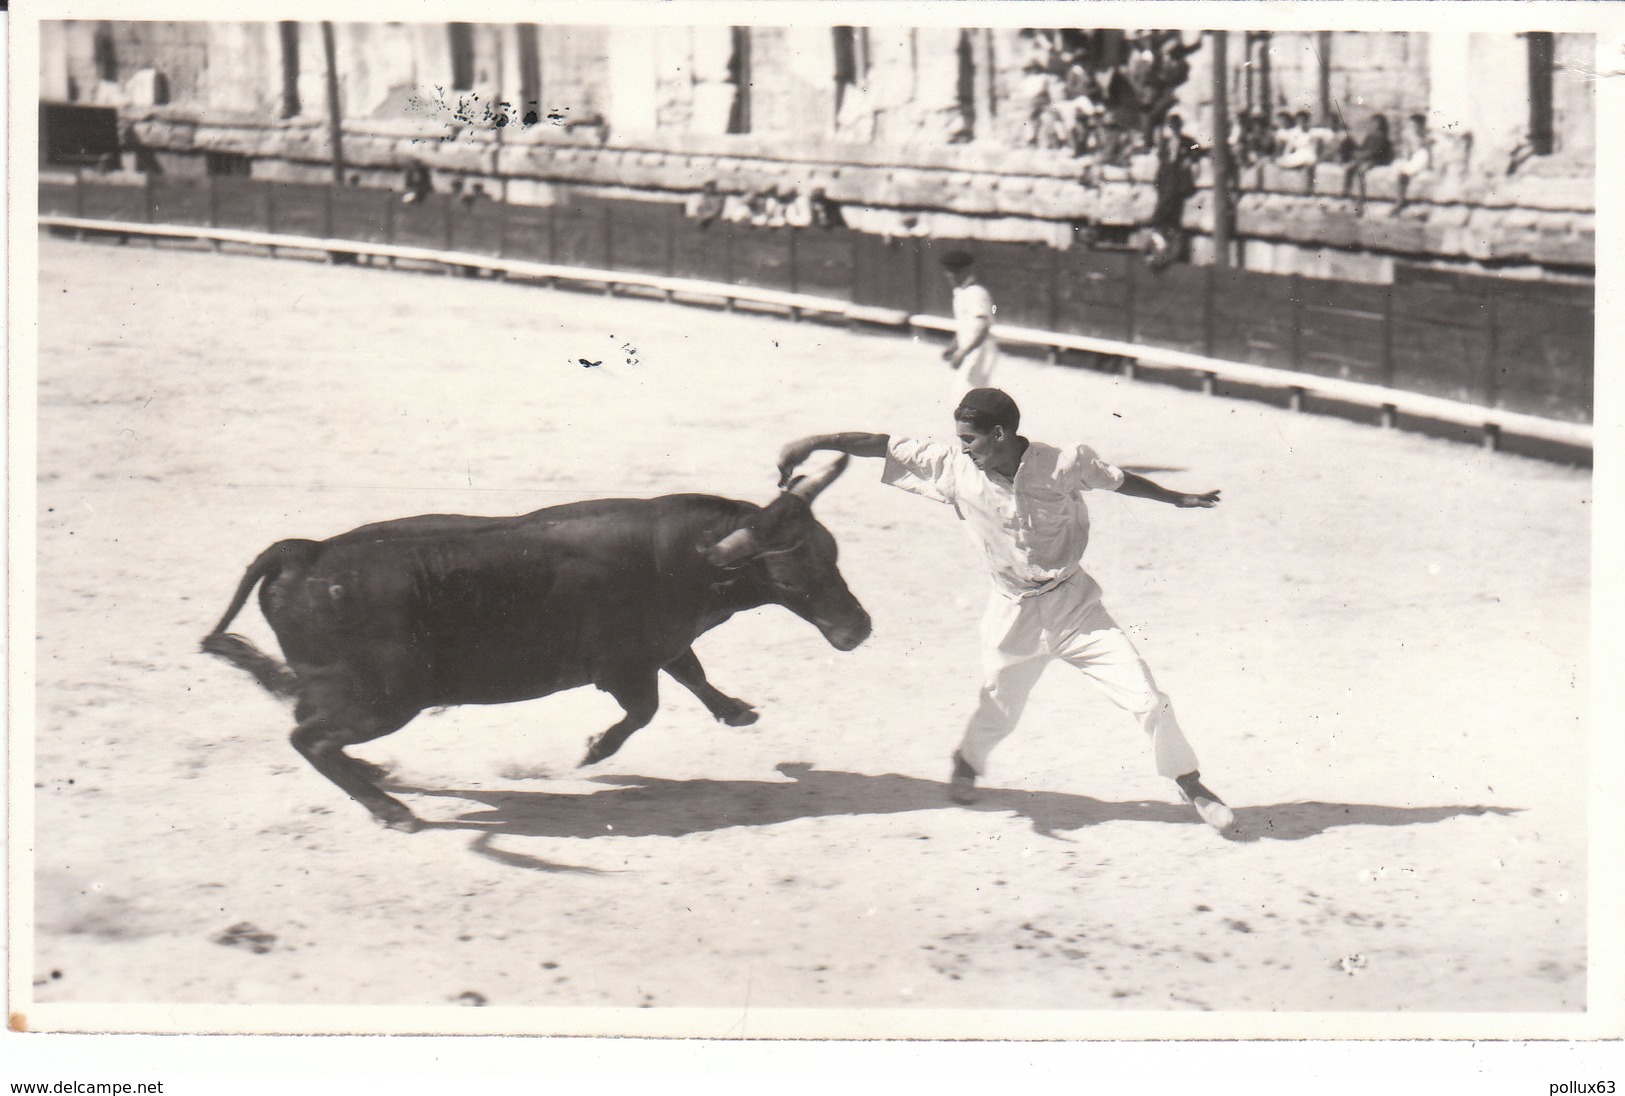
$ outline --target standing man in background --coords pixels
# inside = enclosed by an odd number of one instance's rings
[[[1174,491],[1103,461],[1090,446],[1057,447],[1019,435],[1020,409],[1004,391],[982,387],[965,393],[954,414],[958,445],[873,433],[852,432],[809,436],[784,445],[778,463],[782,484],[814,450],[884,459],[883,482],[952,506],[967,532],[982,550],[994,586],[982,622],[982,684],[978,705],[951,760],[950,798],[965,805],[977,800],[976,781],[987,769],[989,752],[1012,732],[1044,667],[1061,660],[1083,671],[1118,706],[1131,714],[1147,737],[1158,773],[1174,782],[1180,795],[1208,824],[1223,833],[1234,827],[1233,811],[1201,781],[1196,757],[1163,693],[1130,640],[1102,604],[1100,586],[1080,567],[1090,529],[1085,491],[1110,491],[1184,508],[1212,508],[1220,502],[1218,490],[1199,493]]]
[[[1183,224],[1183,213],[1188,200],[1196,191],[1196,164],[1205,151],[1183,130],[1181,116],[1171,113],[1157,133],[1156,148],[1158,163],[1155,178],[1156,203],[1150,221],[1149,250],[1145,260],[1154,269],[1159,270],[1187,257],[1188,239]]]
[[[942,266],[953,289],[954,341],[944,350],[943,357],[952,369],[951,386],[954,406],[965,391],[990,385],[999,355],[991,330],[996,309],[989,291],[979,282],[972,255],[962,251],[953,251],[942,259]]]

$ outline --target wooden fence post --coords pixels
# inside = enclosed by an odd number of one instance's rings
[[[1203,287],[1203,354],[1211,358],[1214,354],[1215,332],[1215,281],[1218,276],[1219,268],[1213,265],[1209,265],[1204,268]]]
[[[1135,342],[1138,332],[1135,310],[1137,279],[1141,268],[1139,264],[1125,258],[1122,263],[1127,269],[1127,276],[1124,280],[1126,287],[1124,306],[1126,330],[1125,341]],[[1131,371],[1128,375],[1133,376]]]
[[[1289,360],[1294,370],[1303,371],[1302,348],[1302,333],[1304,312],[1302,282],[1300,274],[1294,273],[1289,276],[1288,298],[1290,306],[1289,315],[1290,335]]]
[[[1394,296],[1394,284],[1390,283],[1383,289],[1383,330],[1381,372],[1381,384],[1385,387],[1393,387],[1394,364],[1393,360]]]

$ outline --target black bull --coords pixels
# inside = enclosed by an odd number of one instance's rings
[[[852,650],[870,634],[870,619],[837,571],[835,538],[811,515],[810,502],[844,469],[844,458],[824,472],[799,480],[766,507],[701,494],[578,502],[507,518],[430,515],[368,525],[325,541],[285,540],[270,547],[251,565],[203,650],[248,670],[268,691],[296,698],[293,745],[313,766],[390,827],[411,832],[421,825],[405,805],[378,789],[376,770],[348,756],[343,748],[389,735],[428,707],[520,701],[590,684],[612,695],[626,715],[590,742],[583,765],[608,757],[653,717],[658,707],[657,674],[662,670],[694,693],[717,719],[736,727],[756,721],[754,708],[711,687],[691,645],[697,637],[742,610],[779,603],[810,622],[839,650]],[[284,665],[226,629],[260,582],[260,604],[288,662]]]

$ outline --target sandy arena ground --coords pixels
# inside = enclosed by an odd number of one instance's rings
[[[1589,472],[1439,441],[1029,361],[1007,361],[1001,379],[1024,405],[1031,437],[1084,442],[1172,487],[1224,490],[1221,508],[1196,512],[1100,494],[1088,566],[1177,706],[1210,783],[1237,808],[1243,837],[1227,841],[1176,800],[1131,722],[1063,666],[1050,669],[1017,732],[995,755],[988,796],[968,810],[946,802],[947,761],[976,693],[976,623],[986,582],[949,509],[880,485],[878,462],[858,462],[816,505],[842,546],[841,571],[876,620],[873,639],[845,656],[782,608],[738,616],[696,645],[714,683],[762,708],[755,728],[726,729],[667,681],[660,716],[602,766],[576,771],[586,738],[619,717],[610,699],[588,689],[520,705],[443,710],[353,753],[391,768],[411,808],[441,825],[410,836],[382,829],[291,749],[291,713],[238,670],[197,652],[248,563],[275,539],[330,536],[370,521],[425,512],[516,513],[575,498],[699,491],[769,501],[779,445],[804,433],[846,429],[948,432],[936,343],[523,285],[285,260],[41,239],[34,998],[41,1003],[615,1006],[730,1009],[713,1034],[740,1034],[750,1008],[1571,1012],[1586,1007]],[[252,603],[237,627],[276,649]]]

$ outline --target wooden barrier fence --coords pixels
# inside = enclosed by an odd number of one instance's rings
[[[1047,350],[1053,360],[1068,350],[1114,359],[1130,373],[1137,364],[1192,373],[1212,392],[1219,381],[1286,391],[1294,408],[1310,396],[1377,409],[1388,426],[1402,414],[1479,429],[1492,447],[1502,432],[1591,449],[1594,305],[1591,285],[1535,282],[1401,266],[1389,287],[1183,264],[1152,272],[1131,253],[998,242],[882,237],[839,229],[765,228],[719,222],[702,227],[675,204],[572,197],[550,206],[524,206],[434,194],[409,205],[392,191],[271,182],[246,178],[153,176],[134,183],[81,176],[73,181],[41,180],[41,224],[61,230],[196,239],[435,263],[447,266],[657,291],[669,298],[697,298],[840,316],[852,321],[950,331],[951,295],[935,259],[953,248],[972,251],[998,302],[1000,341]]]

